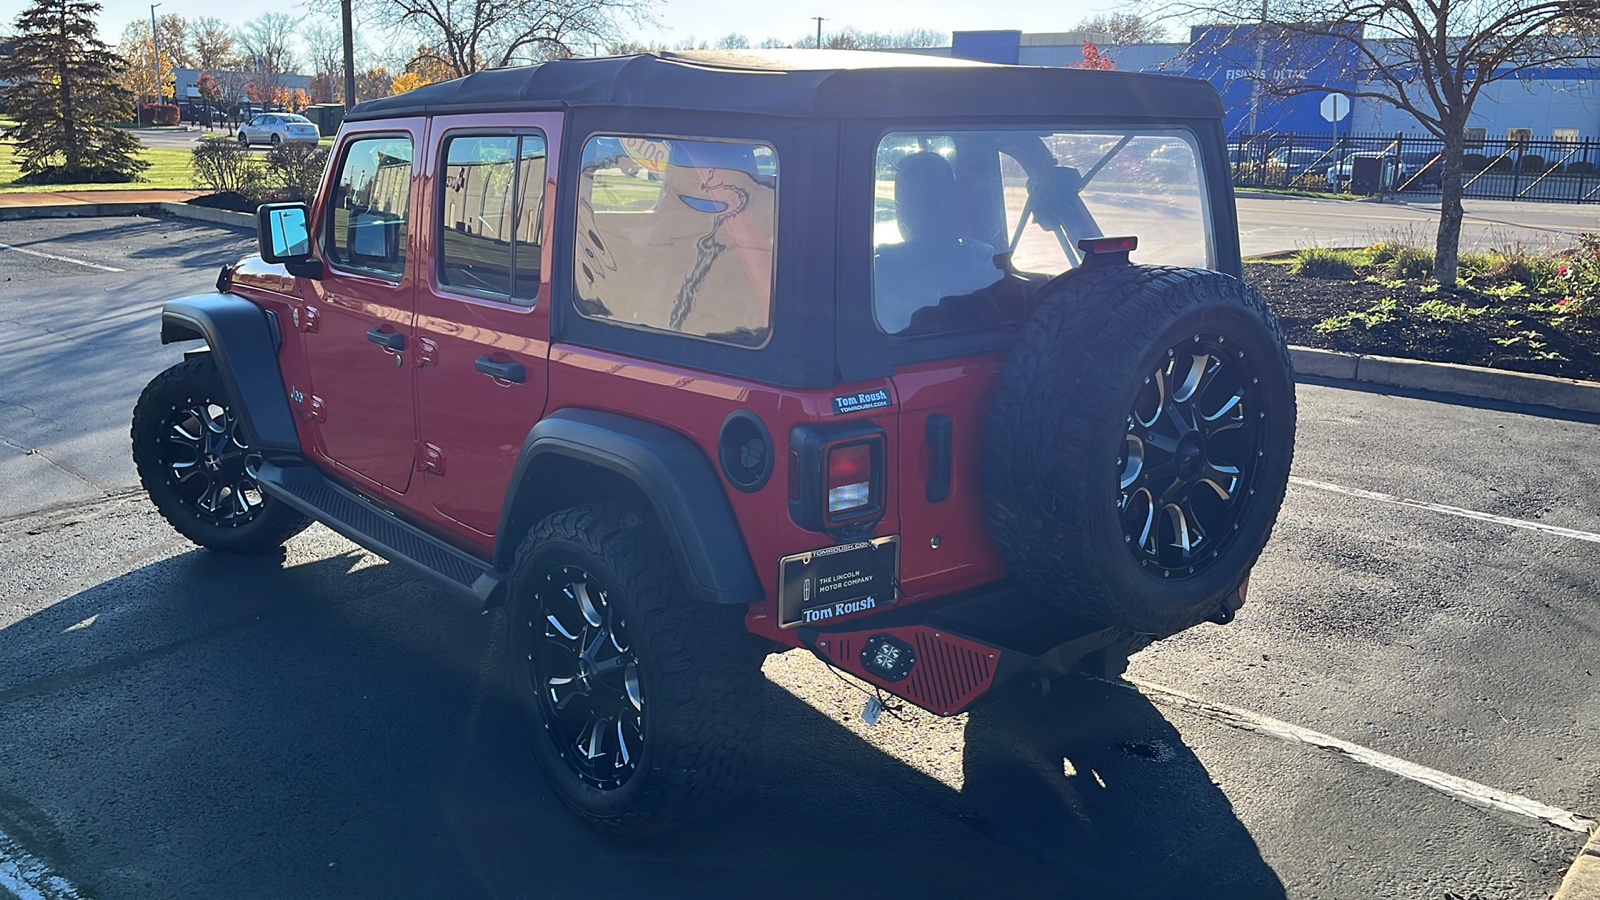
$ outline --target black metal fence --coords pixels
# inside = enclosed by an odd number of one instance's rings
[[[1227,145],[1236,187],[1250,187],[1436,196],[1441,188],[1441,142],[1436,138],[1405,135],[1342,134],[1338,136],[1278,133],[1237,137]],[[1462,183],[1467,198],[1582,203],[1600,203],[1600,141],[1512,136],[1469,140],[1464,153]],[[1356,162],[1359,157],[1376,158],[1377,164]],[[1376,172],[1374,180],[1362,177]]]

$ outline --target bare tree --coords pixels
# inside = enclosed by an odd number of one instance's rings
[[[744,35],[737,33],[730,33],[717,40],[713,46],[717,49],[747,49],[751,46],[748,40]]]
[[[189,23],[187,43],[195,67],[206,70],[216,70],[234,67],[237,63],[235,55],[236,39],[230,26],[217,17],[198,17]]]
[[[313,79],[312,95],[319,102],[343,102],[344,85],[343,74],[343,40],[341,31],[335,23],[319,21],[301,30],[301,37],[306,47]]]
[[[1092,32],[1107,35],[1103,45],[1114,46],[1165,42],[1168,36],[1166,27],[1158,22],[1146,19],[1131,13],[1114,13],[1085,19],[1073,29],[1082,32]]]
[[[1441,210],[1435,248],[1434,277],[1445,286],[1456,285],[1462,218],[1464,129],[1486,86],[1541,68],[1588,62],[1600,48],[1600,38],[1565,33],[1564,25],[1600,15],[1600,0],[1175,0],[1158,8],[1159,15],[1206,24],[1196,28],[1194,47],[1234,68],[1269,97],[1282,98],[1333,91],[1390,104],[1408,113],[1441,142]],[[1260,65],[1268,46],[1272,48],[1272,64]]]
[[[246,23],[240,30],[239,40],[244,66],[252,77],[252,83],[262,97],[271,98],[282,85],[282,75],[296,73],[299,64],[294,47],[295,33],[300,20],[282,12],[268,12]]]
[[[645,7],[651,0],[354,0],[363,19],[398,36],[407,35],[430,48],[438,64],[463,75],[489,68],[499,68],[520,62],[574,56],[577,50],[620,43],[622,39],[618,18],[647,22]]]
[[[861,50],[918,48],[944,46],[949,43],[949,36],[942,32],[920,28],[894,32],[879,32],[863,31],[852,26],[846,26],[834,32],[823,35],[822,45],[823,49],[840,49]],[[808,35],[788,45],[769,38],[760,46],[808,48],[817,48],[816,35]]]

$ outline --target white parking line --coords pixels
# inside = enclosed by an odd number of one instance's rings
[[[1355,762],[1397,775],[1474,806],[1511,813],[1540,821],[1568,831],[1587,834],[1596,829],[1597,821],[1531,799],[1483,785],[1321,733],[1246,710],[1202,700],[1174,689],[1129,678],[1127,683],[1109,682],[1139,692],[1154,702],[1195,714],[1235,728],[1335,752]]]
[[[74,264],[98,270],[110,272],[124,272],[124,269],[103,265],[69,257],[28,249],[6,244],[0,243],[0,250],[10,250],[25,254]]]
[[[1462,508],[1405,498],[1389,494],[1352,488],[1291,476],[1290,483],[1304,487],[1412,507],[1429,511],[1535,531],[1566,538],[1600,543],[1600,534],[1548,525],[1543,523],[1500,516]]]
[[[20,900],[82,900],[82,896],[72,884],[52,872],[49,866],[26,851],[4,831],[0,831],[0,889],[11,892]]]

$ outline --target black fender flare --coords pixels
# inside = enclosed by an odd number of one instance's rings
[[[721,479],[705,454],[689,437],[665,427],[614,413],[568,407],[547,416],[530,430],[516,465],[498,526],[494,563],[499,571],[509,571],[522,536],[546,513],[553,511],[549,502],[541,501],[541,471],[550,472],[562,463],[578,463],[596,467],[623,478],[651,504],[691,594],[700,600],[721,604],[746,604],[764,599],[764,593]]]
[[[212,293],[166,301],[162,313],[161,340],[163,344],[192,340],[205,340],[230,395],[234,399],[241,422],[253,446],[267,453],[301,453],[301,448],[277,359],[282,335],[274,315],[242,297],[223,293]]]

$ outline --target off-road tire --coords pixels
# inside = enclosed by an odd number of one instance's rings
[[[173,453],[179,449],[173,446],[173,417],[198,403],[222,408],[237,430],[237,414],[210,353],[184,361],[160,374],[147,385],[135,406],[130,433],[133,456],[141,482],[159,512],[175,530],[198,545],[215,550],[250,553],[272,553],[310,524],[310,520],[278,499],[262,493],[259,505],[246,515],[222,518],[202,510],[180,485],[173,468]],[[243,448],[231,445],[228,449],[236,454]]]
[[[1164,637],[1209,619],[1227,620],[1229,604],[1267,542],[1285,492],[1293,452],[1296,412],[1293,379],[1283,334],[1258,291],[1232,277],[1204,270],[1126,265],[1093,265],[1054,279],[1005,363],[991,407],[985,440],[984,483],[990,532],[1013,575],[1042,598],[1080,616],[1146,634]],[[1135,403],[1149,402],[1151,377],[1193,336],[1217,348],[1216,369],[1235,364],[1250,399],[1236,404],[1255,445],[1253,464],[1243,466],[1232,517],[1190,570],[1154,565],[1138,548],[1123,518],[1136,426]]]
[[[636,836],[660,832],[697,818],[716,806],[741,780],[750,739],[757,731],[764,680],[759,667],[765,648],[743,628],[744,606],[711,605],[688,596],[663,537],[652,522],[621,504],[595,503],[555,512],[536,526],[520,546],[509,580],[507,648],[511,689],[538,763],[559,798],[601,833]],[[606,593],[606,603],[622,616],[637,663],[643,695],[643,748],[632,774],[619,785],[601,789],[583,779],[575,756],[570,764],[539,694],[548,679],[534,665],[535,642],[549,640],[538,591],[553,575],[577,567],[593,577]]]

